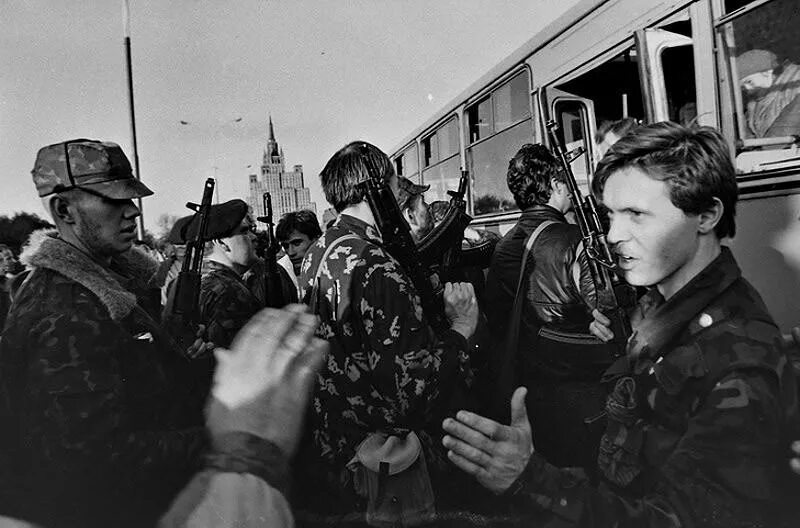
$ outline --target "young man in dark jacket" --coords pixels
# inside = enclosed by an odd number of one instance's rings
[[[621,272],[630,284],[649,288],[632,317],[633,332],[626,353],[606,374],[616,384],[606,403],[608,422],[597,462],[600,483],[593,483],[579,472],[554,468],[531,441],[530,426],[523,404],[524,389],[518,389],[512,400],[512,424],[507,427],[465,411],[444,423],[450,459],[495,492],[517,496],[543,515],[540,526],[754,527],[780,526],[778,518],[789,504],[785,496],[786,451],[797,416],[797,392],[791,368],[782,351],[780,333],[757,292],[742,276],[733,256],[719,241],[735,234],[736,175],[725,138],[711,128],[688,128],[672,123],[658,123],[644,127],[613,145],[598,167],[593,188],[609,212],[608,241],[613,244]],[[592,326],[597,335],[609,340],[608,320],[600,314]]]
[[[514,387],[520,384],[528,388],[528,410],[533,418],[536,446],[555,464],[561,466],[585,466],[594,464],[602,428],[588,429],[585,423],[594,421],[602,411],[606,392],[600,383],[601,373],[612,363],[611,348],[588,333],[595,301],[594,283],[581,248],[581,232],[577,225],[568,223],[565,215],[572,207],[568,186],[555,158],[545,146],[526,144],[510,159],[507,177],[509,187],[522,213],[517,223],[497,244],[487,278],[486,307],[491,330],[497,343],[505,343],[507,354],[496,353],[490,359],[497,379],[495,393],[502,410],[507,412],[507,402]],[[521,305],[519,319],[512,321],[510,315],[517,294]],[[515,344],[508,327],[512,323],[518,326]],[[523,271],[522,261],[526,247],[530,247]],[[516,380],[504,373],[509,371],[517,373]]]

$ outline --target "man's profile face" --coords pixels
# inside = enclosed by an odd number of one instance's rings
[[[131,199],[121,200],[114,200],[90,193],[77,188],[71,192],[76,212],[74,228],[75,234],[92,254],[102,258],[109,257],[123,253],[131,248],[136,237],[136,219],[140,214],[139,210]]]
[[[297,230],[293,230],[289,235],[287,239],[280,242],[284,250],[291,261],[296,275],[299,274],[302,262],[309,248],[316,239],[312,239],[307,235]]]
[[[410,218],[409,224],[413,235],[416,240],[421,240],[433,229],[434,225],[433,216],[429,207],[422,195],[418,195],[412,198],[414,204],[407,211]]]
[[[255,225],[249,214],[242,221],[236,232],[231,236],[223,240],[228,247],[228,257],[232,263],[245,267],[251,266],[256,259],[254,242],[255,238]]]
[[[0,248],[0,276],[10,273],[14,266],[15,260],[12,252],[9,248],[3,247],[5,248]]]
[[[767,70],[749,75],[740,80],[740,85],[743,91],[748,97],[757,99],[763,97],[769,90],[772,86],[774,81],[774,75],[772,70]]]
[[[656,286],[664,297],[668,298],[689,281],[696,272],[691,264],[699,249],[699,216],[686,214],[671,202],[668,184],[650,176],[640,168],[626,167],[611,174],[606,182],[602,197],[609,214],[610,226],[607,238],[617,256],[617,263],[626,281],[635,286]]]

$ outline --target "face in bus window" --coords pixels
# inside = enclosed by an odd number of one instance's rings
[[[610,223],[607,241],[613,245],[619,267],[626,281],[635,286],[656,286],[664,298],[669,298],[701,270],[705,264],[698,265],[699,245],[699,233],[703,215],[687,215],[670,201],[668,184],[650,176],[640,168],[628,167],[615,172],[608,178],[603,191],[602,201],[608,212]]]
[[[765,95],[769,91],[773,84],[774,80],[774,74],[772,70],[768,70],[751,74],[741,80],[740,85],[744,93],[751,99],[759,99]]]

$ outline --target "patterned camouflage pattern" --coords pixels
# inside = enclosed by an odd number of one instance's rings
[[[409,429],[439,431],[439,413],[443,413],[450,392],[456,384],[468,381],[470,374],[466,340],[456,332],[448,331],[438,340],[423,314],[418,294],[399,264],[383,249],[381,237],[375,228],[349,215],[342,215],[310,249],[303,263],[300,280],[304,298],[322,321],[316,335],[330,342],[327,365],[321,370],[313,397],[309,423],[314,455],[332,468],[344,472],[357,447],[369,433],[380,431],[400,433]],[[443,457],[443,448],[425,434],[421,435],[430,471]],[[354,236],[337,244],[322,263],[322,257],[328,245],[343,235]],[[315,278],[319,269],[319,279],[315,293]],[[334,494],[342,490],[328,490]]]
[[[176,429],[187,425],[191,414],[200,426],[200,404],[192,408],[176,389],[183,385],[171,340],[142,308],[135,306],[124,318],[114,318],[95,292],[53,269],[41,267],[34,269],[19,290],[3,333],[0,359],[0,459],[6,457],[0,482],[1,511],[48,526],[150,526],[193,472],[205,443],[201,427]],[[97,266],[73,246],[55,239],[58,253],[65,254],[83,270]]]
[[[87,187],[111,198],[126,199],[148,196],[153,194],[146,186],[134,178],[130,163],[121,148],[115,143],[84,139],[77,139],[44,147],[38,152],[32,174],[39,196],[45,196],[75,187]]]
[[[555,513],[559,523],[582,526],[719,527],[781,526],[777,518],[784,514],[787,461],[784,457],[791,431],[797,423],[797,393],[793,374],[779,345],[780,334],[757,293],[743,278],[730,252],[724,247],[722,255],[665,303],[655,290],[643,297],[633,321],[635,333],[629,344],[628,359],[616,365],[619,376],[607,406],[609,421],[597,465],[607,484],[594,488],[586,479],[548,464],[536,454],[518,483],[518,492]]]
[[[236,272],[229,267],[214,261],[208,261],[208,272],[203,275],[199,300],[200,304],[200,322],[206,325],[207,336],[210,341],[219,346],[226,347],[230,346],[236,334],[257,311],[264,306],[255,296]]]

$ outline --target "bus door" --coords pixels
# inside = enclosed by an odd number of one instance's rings
[[[549,86],[545,91],[545,102],[547,120],[556,120],[563,137],[567,152],[577,153],[576,149],[583,148],[585,152],[571,160],[571,168],[577,182],[583,193],[589,193],[591,175],[594,167],[594,147],[593,140],[596,130],[594,103],[591,99],[586,98]]]

